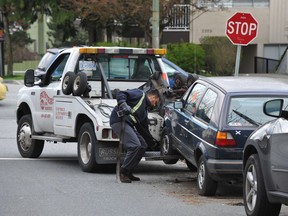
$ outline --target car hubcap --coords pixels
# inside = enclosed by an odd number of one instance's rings
[[[257,181],[256,170],[254,165],[250,165],[247,171],[245,182],[245,191],[247,207],[248,207],[249,211],[253,211],[255,207],[257,199]]]
[[[202,189],[204,184],[205,176],[205,167],[203,162],[202,161],[199,167],[198,176],[198,184],[200,189]]]
[[[32,140],[31,137],[31,128],[29,124],[28,123],[24,123],[26,124],[23,124],[19,132],[18,139],[20,145],[23,150],[26,151],[31,147]]]
[[[92,147],[91,138],[89,133],[86,132],[82,134],[80,142],[80,151],[81,159],[85,165],[86,164],[89,162],[89,161],[91,157],[92,151]]]

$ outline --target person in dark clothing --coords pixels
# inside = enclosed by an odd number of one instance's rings
[[[132,90],[122,91],[118,92],[117,96],[117,100],[118,104],[113,110],[110,117],[110,124],[114,132],[120,137],[122,132],[124,150],[126,150],[126,155],[123,163],[120,170],[120,181],[124,183],[131,183],[131,181],[140,181],[140,178],[136,177],[132,174],[133,171],[140,161],[144,154],[148,146],[154,144],[153,139],[148,129],[148,110],[154,107],[156,107],[160,100],[160,96],[158,90],[154,89],[149,91],[146,93],[139,89],[130,89]],[[123,129],[122,127],[122,120],[125,120]],[[153,142],[153,143],[147,143],[148,142]]]

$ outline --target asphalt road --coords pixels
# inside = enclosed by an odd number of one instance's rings
[[[181,215],[218,216],[245,215],[242,198],[242,184],[234,185],[220,184],[215,197],[202,197],[197,194],[196,187],[196,173],[190,172],[184,163],[180,161],[174,165],[166,165],[160,161],[141,161],[135,173],[142,181],[129,184],[119,184],[116,180],[115,170],[111,170],[101,173],[85,173],[81,171],[78,165],[76,151],[76,143],[62,144],[46,143],[42,154],[38,159],[23,159],[18,152],[16,142],[16,122],[15,118],[16,102],[16,95],[22,84],[8,84],[9,91],[6,99],[0,102],[0,215],[11,215],[16,216],[20,215],[75,216],[81,215],[86,216],[94,215],[109,216],[113,215],[122,216],[134,216],[161,215],[170,216]],[[288,215],[288,207],[282,207],[281,215]]]

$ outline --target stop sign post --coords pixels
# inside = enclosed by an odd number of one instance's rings
[[[238,45],[237,48],[236,60],[235,69],[235,75],[238,75],[239,69],[239,65],[241,49],[241,46],[246,46],[253,40],[257,37],[258,27],[258,23],[250,13],[238,12],[231,17],[227,20],[226,26],[226,30],[225,32],[227,36],[234,45]]]

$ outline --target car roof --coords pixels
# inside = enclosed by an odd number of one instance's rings
[[[287,75],[283,76],[276,76],[272,77],[271,75],[270,77],[263,75],[262,77],[261,75],[257,76],[252,76],[246,75],[248,76],[239,76],[205,77],[201,77],[200,79],[205,80],[211,84],[221,89],[227,93],[247,92],[260,92],[278,93],[280,92],[287,93],[288,95],[288,77]]]

